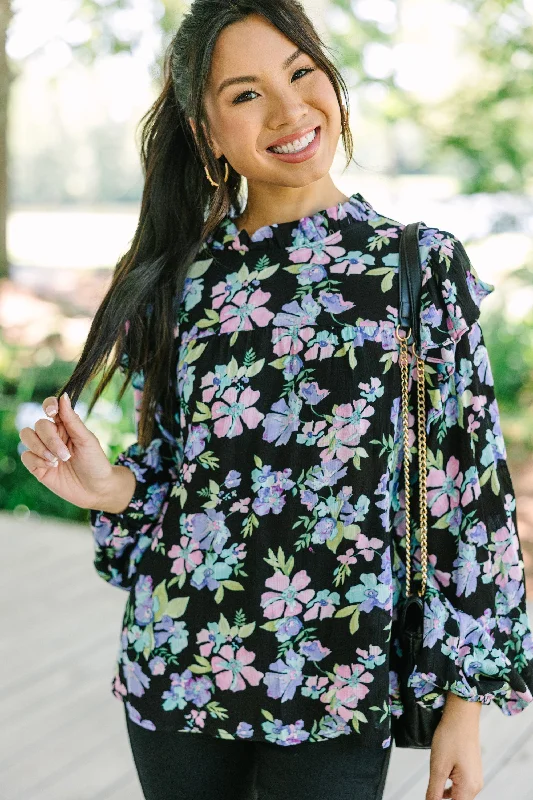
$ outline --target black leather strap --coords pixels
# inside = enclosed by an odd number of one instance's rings
[[[400,241],[399,290],[399,324],[406,332],[410,327],[414,341],[416,350],[420,353],[420,301],[422,278],[422,270],[419,247],[419,228],[421,221],[405,225]]]

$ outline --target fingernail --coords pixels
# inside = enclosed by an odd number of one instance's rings
[[[58,454],[60,458],[64,461],[68,460],[71,456],[71,455],[68,449],[64,446],[60,447],[58,447]]]
[[[64,391],[63,396],[66,400],[68,406],[71,407],[71,402],[69,396],[67,392],[65,392]]]
[[[50,463],[51,466],[57,468],[59,462],[57,458],[56,459],[56,460]]]
[[[49,406],[45,408],[45,412],[48,416],[52,416],[56,414],[57,413],[57,409],[53,406]]]
[[[53,455],[50,451],[46,450],[45,452],[45,456],[49,461],[54,462],[58,462],[58,460],[57,456]]]

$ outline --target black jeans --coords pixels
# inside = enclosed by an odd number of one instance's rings
[[[150,731],[132,722],[126,714],[127,729],[135,765],[146,800],[332,800],[382,800],[392,748],[366,748],[355,745],[355,735],[351,734],[323,742],[307,743],[284,747],[273,743],[242,740],[223,740],[204,733]]]

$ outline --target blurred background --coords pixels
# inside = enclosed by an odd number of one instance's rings
[[[163,51],[189,4],[179,0],[0,0],[0,510],[10,532],[41,530],[37,546],[50,548],[43,563],[54,566],[52,551],[60,545],[64,567],[78,552],[63,523],[78,523],[85,581],[92,564],[88,512],[64,502],[37,483],[20,461],[20,429],[44,417],[40,403],[70,376],[117,260],[128,248],[136,226],[142,188],[136,126],[159,92]],[[304,3],[340,67],[350,89],[355,165],[344,171],[344,152],[339,149],[332,173],[336,183],[347,194],[359,190],[380,212],[405,223],[417,220],[454,232],[463,242],[480,277],[494,284],[497,290],[483,302],[481,320],[489,350],[512,477],[516,490],[519,528],[527,574],[528,599],[533,597],[533,141],[533,0],[316,0]],[[112,458],[135,439],[132,393],[117,404],[118,376],[87,421]],[[8,797],[120,797],[103,788],[90,794],[63,794],[48,776],[49,796],[41,783],[38,795],[17,787]],[[82,417],[93,390],[91,386],[77,405]],[[126,596],[112,589],[117,610]]]

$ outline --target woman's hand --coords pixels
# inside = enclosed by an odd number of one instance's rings
[[[65,392],[59,399],[52,397],[46,398],[42,404],[45,412],[52,419],[39,419],[35,424],[35,429],[24,427],[19,434],[21,440],[28,449],[21,454],[22,463],[35,476],[37,480],[57,495],[80,508],[100,508],[100,504],[108,496],[113,479],[113,469],[97,438],[85,425],[78,414],[73,409]]]
[[[483,788],[483,774],[479,736],[479,719],[482,702],[468,701],[448,691],[443,714],[433,736],[430,759],[430,778],[425,800],[473,800]],[[444,789],[448,777],[453,782],[451,787]]]

